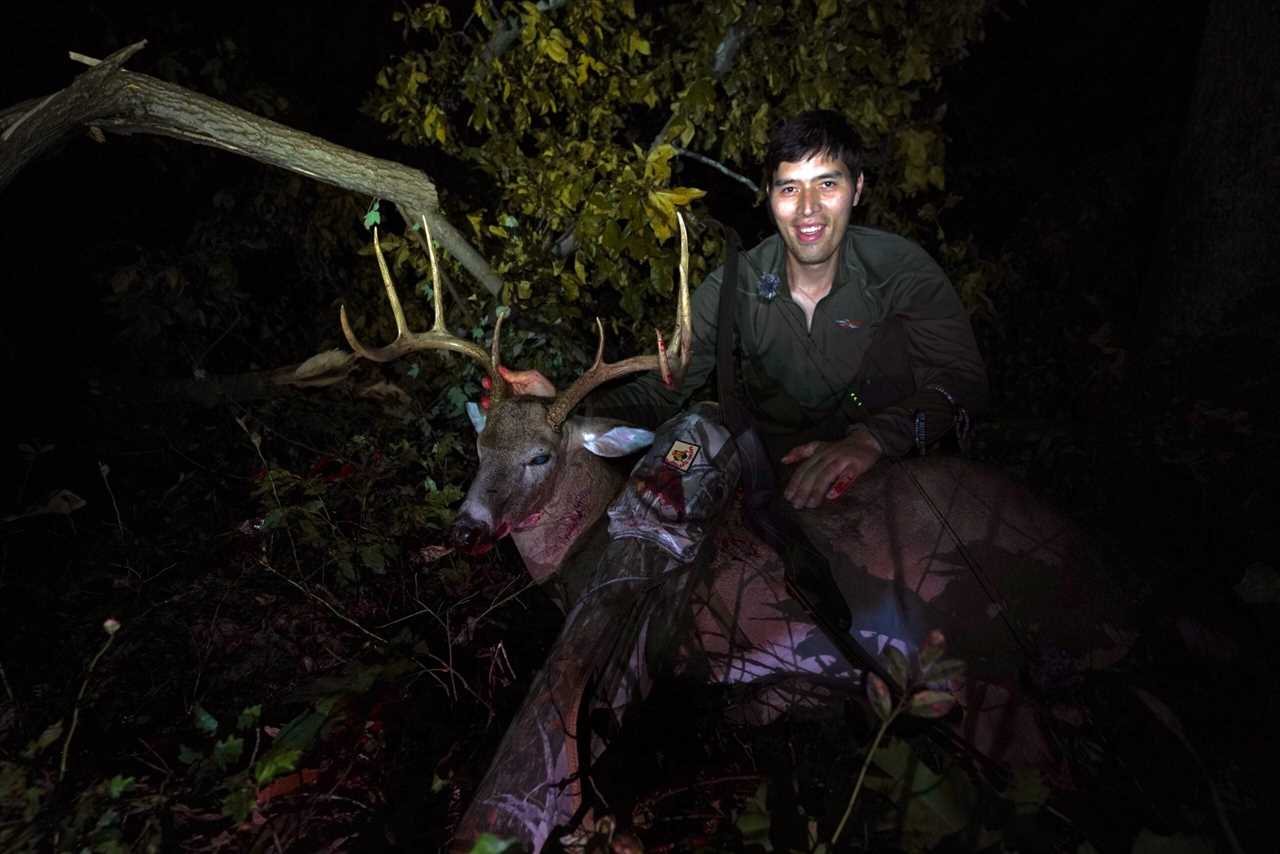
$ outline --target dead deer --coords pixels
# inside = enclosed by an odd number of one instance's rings
[[[1088,563],[1082,539],[1073,525],[999,471],[959,457],[929,456],[881,462],[840,499],[799,514],[812,542],[827,552],[852,613],[855,638],[878,653],[886,643],[915,648],[930,628],[944,631],[952,654],[968,662],[968,677],[956,686],[965,715],[957,728],[973,749],[995,762],[1055,766],[1038,721],[1045,709],[1021,696],[1017,679],[1029,664],[1027,644],[1054,651],[1053,660],[1072,672],[1109,665],[1128,650],[1114,607]],[[579,755],[584,693],[593,674],[592,647],[616,636],[617,603],[586,590],[608,541],[601,520],[625,479],[601,458],[628,455],[644,445],[652,435],[613,420],[574,417],[572,410],[595,386],[628,373],[658,369],[666,381],[677,384],[688,363],[692,342],[687,239],[682,218],[676,329],[666,340],[658,333],[656,353],[604,364],[602,324],[594,366],[554,399],[512,395],[499,370],[500,317],[489,350],[447,333],[434,249],[430,241],[435,317],[430,332],[410,332],[375,234],[374,249],[399,333],[391,345],[369,350],[356,339],[342,310],[341,326],[355,353],[381,363],[421,350],[447,349],[475,359],[488,374],[492,400],[477,437],[479,467],[452,529],[455,544],[479,552],[510,535],[535,581],[554,582],[567,623],[456,832],[461,846],[483,831],[517,837],[536,850],[575,814],[583,794],[582,766],[593,757]],[[674,666],[721,683],[750,683],[757,687],[750,717],[764,721],[797,701],[818,702],[851,685],[858,674],[787,593],[780,559],[730,512],[716,531],[711,564],[692,581],[690,628]],[[633,677],[612,685],[604,704],[619,707],[644,691],[647,675],[638,655],[629,650]]]

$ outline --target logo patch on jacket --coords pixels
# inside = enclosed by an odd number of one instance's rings
[[[666,454],[664,460],[666,464],[682,472],[687,472],[695,460],[701,448],[694,444],[676,440]]]
[[[864,322],[860,320],[842,319],[834,321],[835,325],[841,328],[848,329],[860,329],[864,326]]]

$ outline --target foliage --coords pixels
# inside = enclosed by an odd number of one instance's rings
[[[807,108],[837,108],[851,120],[870,154],[869,221],[901,232],[942,240],[936,217],[946,208],[942,106],[937,96],[944,70],[964,57],[969,44],[981,37],[986,0],[941,4],[881,0],[852,4],[807,0],[775,4],[745,2],[660,4],[575,0],[571,2],[476,3],[473,11],[456,4],[427,3],[395,15],[404,28],[407,51],[382,70],[367,109],[402,142],[429,147],[465,165],[469,179],[450,183],[448,203],[468,219],[474,240],[508,284],[501,300],[544,322],[599,313],[618,331],[634,332],[647,341],[650,325],[667,317],[676,259],[673,213],[703,199],[724,220],[743,207],[740,188],[704,198],[705,188],[724,179],[717,173],[688,167],[680,152],[690,150],[744,176],[758,173],[768,130],[779,118]],[[694,281],[718,262],[719,236],[705,229],[692,245]]]

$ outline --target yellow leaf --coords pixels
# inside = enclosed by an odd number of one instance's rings
[[[508,232],[502,227],[495,225],[490,225],[488,228],[489,233],[496,236],[505,238],[508,236]]]
[[[564,46],[554,39],[543,39],[540,43],[540,47],[545,54],[554,61],[561,64],[566,64],[568,61],[568,55]]]
[[[642,54],[646,56],[650,54],[650,45],[649,41],[642,37],[638,31],[631,31],[628,35],[627,52],[630,56],[636,53]]]
[[[818,20],[822,20],[835,14],[838,4],[838,0],[819,0],[818,4],[817,15]]]
[[[660,191],[655,194],[665,199],[671,206],[687,206],[692,200],[703,197],[706,192],[698,188],[684,187],[675,187],[664,191]]]

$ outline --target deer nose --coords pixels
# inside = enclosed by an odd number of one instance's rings
[[[460,515],[450,528],[450,542],[457,549],[467,552],[472,552],[485,546],[491,539],[492,533],[487,524],[467,515]]]

